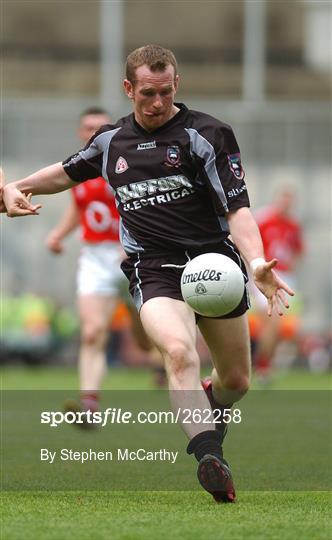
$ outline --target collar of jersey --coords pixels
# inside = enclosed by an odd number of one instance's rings
[[[184,115],[188,110],[186,106],[182,103],[174,103],[174,105],[180,109],[171,119],[157,129],[153,131],[147,131],[135,120],[134,113],[132,115],[132,121],[134,128],[142,134],[144,134],[147,138],[151,138],[152,134],[157,134],[167,129],[171,126],[179,121]]]

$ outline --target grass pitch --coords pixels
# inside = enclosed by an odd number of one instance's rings
[[[330,499],[327,493],[310,493],[252,492],[240,493],[237,504],[227,505],[217,505],[208,494],[197,492],[131,492],[91,493],[70,492],[66,493],[12,493],[3,495],[3,539],[10,540],[103,540],[144,540],[165,539],[199,540],[208,538],[234,540],[327,540],[330,536],[329,508]]]
[[[0,369],[1,389],[12,390],[72,390],[77,388],[78,383],[77,370],[71,367],[13,367],[5,366]],[[311,373],[303,369],[296,370],[276,372],[270,384],[263,389],[284,390],[331,390],[331,373]],[[144,368],[110,368],[103,384],[104,389],[127,390],[155,389],[151,370]],[[262,389],[254,376],[250,389]],[[202,371],[202,377],[210,374],[210,369],[205,367]]]
[[[260,540],[325,540],[331,538],[331,498],[328,492],[239,491],[236,505],[217,505],[209,494],[202,491],[178,492],[144,491],[128,492],[122,491],[104,492],[89,491],[43,492],[2,492],[2,514],[1,537],[5,540],[107,540],[191,539]],[[2,387],[8,389],[72,389],[77,387],[77,377],[74,369],[35,368],[31,369],[20,368],[16,369],[4,368],[2,372]],[[297,371],[277,374],[273,384],[274,389],[307,389],[324,390],[330,388],[330,377],[324,374],[315,375]],[[129,371],[121,369],[112,369],[105,382],[105,388],[124,389],[145,389],[153,387],[149,371]],[[262,447],[262,469],[264,466],[264,451]]]

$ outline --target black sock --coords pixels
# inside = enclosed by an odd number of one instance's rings
[[[200,461],[205,454],[211,454],[221,458],[223,457],[221,445],[222,441],[222,433],[215,430],[204,431],[193,437],[190,441],[187,447],[187,454],[194,454],[197,460]]]

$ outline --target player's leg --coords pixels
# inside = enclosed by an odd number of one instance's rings
[[[250,381],[250,343],[248,323],[246,314],[235,318],[221,319],[200,318],[199,323],[199,327],[205,339],[211,353],[213,363],[215,369],[212,374],[213,384],[213,396],[218,403],[225,405],[230,405],[239,400],[245,394],[249,387]]]
[[[168,377],[172,403],[175,408],[188,408],[195,403],[195,407],[202,410],[210,408],[207,398],[201,387],[200,380],[200,360],[196,350],[196,328],[194,312],[182,301],[164,297],[158,297],[151,299],[144,303],[140,311],[141,321],[146,332],[163,356]],[[187,435],[191,437],[204,430],[210,429],[208,424],[197,424],[189,423],[182,426]]]
[[[259,379],[264,384],[269,381],[270,377],[273,359],[278,343],[280,317],[274,314],[270,318],[267,314],[267,300],[265,297],[251,281],[250,284],[250,292],[253,303],[253,311],[259,322],[259,330],[253,353],[253,368]]]
[[[210,350],[212,359],[214,366],[211,377],[203,381],[203,386],[209,398],[212,408],[219,412],[216,413],[218,422],[215,428],[222,433],[222,440],[224,439],[228,426],[227,422],[223,422],[224,409],[228,409],[245,394],[249,387],[250,379],[250,343],[248,323],[246,314],[239,317],[227,319],[215,319],[201,318],[199,322],[199,326]]]
[[[110,320],[118,301],[114,296],[91,294],[89,295],[80,295],[78,298],[78,307],[80,322],[81,335],[80,340],[79,363],[79,371],[81,398],[84,408],[89,409],[96,409],[98,405],[98,396],[107,367],[106,348],[109,334]]]
[[[164,365],[163,357],[158,349],[147,335],[144,329],[138,312],[135,306],[132,302],[128,302],[127,306],[131,316],[132,326],[132,332],[137,343],[142,350],[146,352],[147,358],[153,372],[155,385],[159,387],[165,387],[167,384],[167,377]]]
[[[271,375],[272,365],[279,339],[280,318],[275,314],[268,318],[266,311],[260,311],[259,316],[260,316],[261,328],[260,335],[254,355],[254,361],[253,363],[256,374],[259,380],[263,384],[268,383]]]
[[[213,409],[216,410],[217,420],[216,428],[220,434],[222,444],[227,430],[227,423],[221,422],[225,409],[230,409],[235,401],[239,401],[249,388],[250,374],[250,343],[247,317],[245,314],[235,318],[225,319],[218,319],[200,318],[199,327],[210,350],[214,366],[211,379],[202,383]],[[223,458],[223,473],[227,475],[224,479],[225,490],[221,492],[212,492],[217,501],[231,502],[235,500],[235,491],[230,470],[227,462]],[[203,486],[206,477],[211,478],[212,484],[215,474],[219,472],[220,466],[211,460],[206,464],[203,460],[200,464],[198,475]],[[225,415],[226,419],[230,417]]]
[[[118,300],[118,288],[117,284],[122,275],[120,270],[119,249],[117,244],[107,242],[94,245],[86,245],[83,249],[80,256],[77,279],[78,303],[81,330],[79,360],[79,372],[81,396],[83,407],[87,409],[97,408],[97,402],[101,385],[106,369],[106,347],[109,334],[110,322],[111,317],[115,310]]]
[[[200,384],[200,360],[196,350],[196,331],[195,316],[193,312],[184,302],[164,297],[157,297],[149,300],[143,304],[140,314],[143,325],[146,331],[163,355],[168,376],[171,403],[174,411],[196,410],[202,412],[202,422],[197,417],[194,423],[194,416],[191,423],[182,423],[182,428],[190,439],[187,449],[187,454],[194,454],[199,464],[197,473],[201,485],[214,496],[217,501],[233,501],[235,497],[231,476],[227,463],[223,459],[221,448],[221,434],[215,428],[214,424],[204,423],[203,418],[211,408],[207,397]],[[183,417],[181,413],[179,417],[183,422]]]

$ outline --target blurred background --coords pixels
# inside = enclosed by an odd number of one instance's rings
[[[204,111],[232,125],[241,149],[252,206],[254,210],[270,203],[279,187],[287,186],[296,192],[295,214],[304,227],[305,254],[298,268],[298,284],[303,332],[316,336],[326,352],[330,344],[331,306],[331,107],[332,14],[330,1],[308,0],[157,1],[47,0],[4,0],[1,4],[1,140],[1,160],[9,181],[65,158],[79,148],[76,132],[80,111],[92,105],[106,106],[114,119],[129,113],[132,107],[122,91],[123,67],[126,56],[133,49],[146,43],[158,43],[173,50],[178,60],[181,79],[178,101],[184,101],[188,107]],[[34,355],[33,342],[40,348],[41,356],[45,357],[45,350],[56,350],[55,343],[50,349],[50,337],[55,334],[68,344],[68,339],[77,335],[77,322],[75,316],[75,273],[80,244],[76,234],[69,240],[64,257],[53,257],[44,246],[45,238],[69,200],[69,194],[65,193],[46,198],[40,197],[43,207],[39,218],[2,219],[1,278],[3,303],[2,318],[2,342],[17,349],[22,325],[26,326]],[[75,344],[68,356],[75,357]]]

